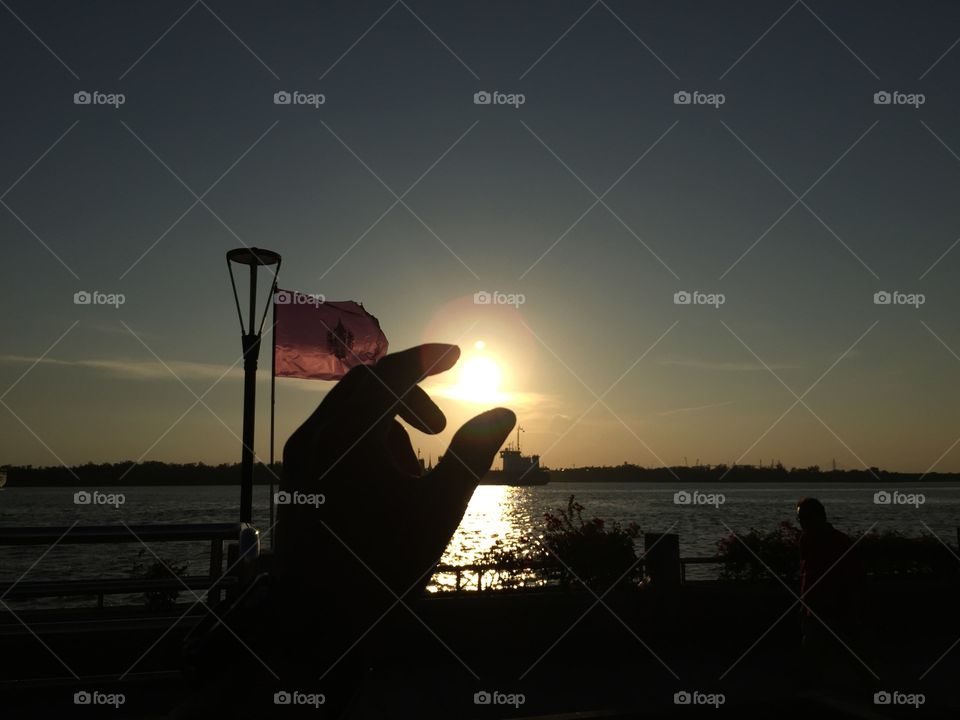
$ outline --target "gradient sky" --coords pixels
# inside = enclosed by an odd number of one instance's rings
[[[766,462],[960,472],[960,286],[960,202],[959,6],[954,3],[701,2],[397,3],[29,3],[11,0],[0,12],[3,271],[0,368],[0,439],[0,463],[37,465],[146,459],[217,462],[239,461],[241,387],[238,369],[210,388],[240,356],[240,339],[223,253],[243,244],[274,249],[285,257],[280,286],[364,302],[397,350],[425,341],[485,341],[505,371],[505,391],[526,429],[524,445],[550,465]],[[329,382],[278,381],[278,447],[330,386]],[[456,425],[479,407],[441,398],[452,427],[437,439],[413,438],[425,456],[440,453]],[[479,290],[524,294],[520,309],[473,305]],[[119,308],[73,305],[80,289],[125,294]],[[724,293],[721,308],[674,305],[678,290]],[[273,104],[278,90],[326,94],[321,108]],[[78,90],[126,94],[123,107],[74,105]],[[923,307],[874,305],[875,291],[924,293]],[[474,105],[479,90],[525,94],[523,107]],[[680,90],[725,94],[723,107],[675,105]],[[879,90],[925,94],[921,107],[873,104]],[[259,396],[258,453],[267,455],[266,371]]]

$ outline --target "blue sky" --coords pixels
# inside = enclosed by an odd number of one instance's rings
[[[960,135],[957,131],[960,10],[946,2],[912,8],[896,3],[539,3],[274,4],[209,2],[134,9],[123,3],[11,3],[0,24],[3,174],[0,231],[4,247],[1,385],[0,462],[46,464],[133,459],[222,462],[238,459],[240,421],[239,336],[223,253],[244,243],[283,253],[282,286],[362,302],[379,319],[394,349],[428,341],[484,342],[503,370],[503,392],[527,430],[523,444],[554,466],[609,463],[766,462],[960,471],[958,290]],[[321,398],[327,383],[283,380],[278,389],[278,437],[282,440]],[[434,456],[474,406],[444,398],[451,431],[415,444]],[[484,290],[524,295],[519,308],[476,306],[472,295]],[[82,290],[124,294],[123,306],[77,306],[72,296]],[[280,90],[325,94],[319,107],[273,104]],[[124,93],[122,106],[74,104],[74,92]],[[474,92],[523,93],[523,106],[474,104]],[[721,307],[674,304],[680,290],[724,295]],[[674,104],[680,91],[724,94],[722,106]],[[878,290],[923,295],[923,305],[875,305]],[[923,94],[923,104],[874,104],[877,91]],[[258,452],[266,454],[266,379],[263,374]]]

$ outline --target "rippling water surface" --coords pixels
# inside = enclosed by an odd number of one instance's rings
[[[637,522],[643,532],[678,532],[682,557],[713,555],[717,540],[731,533],[757,528],[770,529],[782,520],[791,519],[797,498],[814,494],[824,502],[831,520],[841,530],[893,529],[912,536],[933,532],[943,540],[956,545],[960,511],[960,487],[952,484],[931,484],[901,490],[926,496],[921,506],[874,504],[875,487],[741,484],[701,487],[701,491],[724,494],[724,502],[718,507],[674,504],[674,494],[682,488],[674,484],[557,483],[535,487],[479,486],[462,521],[441,561],[446,564],[473,563],[498,540],[509,546],[524,536],[539,534],[544,512],[564,506],[570,493],[585,507],[584,519],[597,517],[622,523]],[[125,503],[118,508],[74,505],[72,488],[8,488],[0,492],[0,523],[4,526],[67,526],[78,520],[80,524],[129,523],[193,523],[234,521],[238,513],[236,488],[220,486],[193,487],[130,487],[109,490],[125,494]],[[44,555],[45,547],[0,547],[0,579],[11,582],[25,573],[24,580],[106,577],[128,577],[142,545],[135,543],[120,546],[58,545]],[[206,574],[209,548],[207,543],[163,543],[152,547],[165,560],[189,563],[188,574]],[[265,529],[269,525],[266,487],[255,489],[254,512],[258,524]]]

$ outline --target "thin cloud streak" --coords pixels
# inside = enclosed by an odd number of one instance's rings
[[[723,402],[690,407],[684,407],[663,411],[656,414],[659,416],[668,416],[677,414],[681,414],[722,407],[733,405],[737,401],[732,400]]]
[[[725,372],[744,372],[767,371],[767,368],[758,363],[732,362],[715,362],[692,360],[669,359],[659,361],[659,365],[696,369],[722,371]],[[769,364],[768,367],[775,369],[797,369],[801,366],[794,365],[777,364]]]
[[[103,372],[120,378],[142,380],[175,380],[170,372],[160,362],[152,361],[97,359],[84,359],[68,360],[47,357],[39,359],[38,364],[65,367],[75,367]],[[167,365],[182,379],[215,380],[227,373],[226,379],[243,379],[243,369],[238,367],[231,368],[225,364],[203,363],[180,361],[167,361]],[[0,364],[28,364],[37,362],[37,358],[17,355],[0,355]]]

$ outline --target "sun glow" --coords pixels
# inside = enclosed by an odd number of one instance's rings
[[[444,394],[454,399],[481,404],[504,402],[508,396],[502,390],[504,379],[504,372],[496,356],[490,353],[485,342],[478,339],[473,345],[473,350],[461,358],[455,371],[457,374],[455,383],[447,388]]]
[[[499,394],[499,389],[501,381],[501,373],[497,363],[488,357],[478,356],[470,358],[465,361],[461,370],[457,390],[458,394],[464,399],[479,402],[487,402],[496,400]]]

